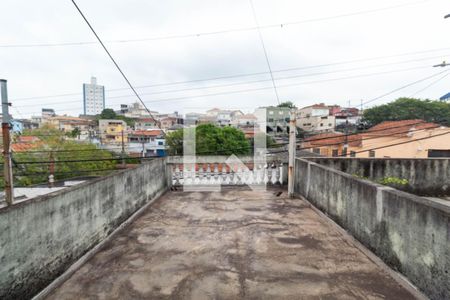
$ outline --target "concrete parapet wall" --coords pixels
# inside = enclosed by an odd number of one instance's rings
[[[166,165],[165,159],[155,159],[130,170],[121,171],[115,174],[93,180],[59,191],[22,202],[0,209],[0,299],[25,299],[30,298],[45,287],[85,253],[105,238],[116,228],[140,208],[166,191],[170,185],[170,175]]]
[[[317,207],[328,215],[394,269],[402,273],[414,284],[432,299],[450,299],[450,203],[416,196],[365,180],[358,179],[351,175],[326,166],[315,163],[308,160],[297,159],[295,165],[295,193],[304,197]]]
[[[308,160],[351,174],[353,174],[375,180],[387,177],[395,177],[407,179],[409,183],[405,190],[412,193],[425,196],[441,196],[450,195],[450,159],[446,158],[414,159],[400,159],[386,158],[382,159],[366,158],[308,158]]]

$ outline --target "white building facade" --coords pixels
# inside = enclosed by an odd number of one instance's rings
[[[83,84],[83,95],[84,115],[96,115],[101,113],[105,107],[105,91],[104,86],[98,85],[95,77],[91,77],[91,82],[88,84]]]

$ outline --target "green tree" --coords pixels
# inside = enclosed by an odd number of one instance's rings
[[[291,101],[286,101],[284,102],[283,102],[278,105],[277,106],[277,107],[281,107],[296,108],[296,105]]]
[[[66,133],[67,136],[72,138],[76,138],[81,134],[81,130],[77,127],[75,128],[70,132]]]
[[[26,152],[21,152],[13,153],[13,171],[15,179],[15,185],[22,186],[47,182],[53,164],[55,180],[58,180],[80,176],[100,175],[105,174],[114,170],[117,162],[114,158],[114,154],[108,151],[98,149],[94,144],[67,140],[64,133],[48,125],[46,125],[39,129],[26,131],[23,135],[30,135],[38,137],[40,141],[36,143],[36,147]],[[33,163],[21,164],[24,162],[37,162]]]
[[[133,127],[135,123],[135,121],[133,118],[129,118],[121,115],[117,115],[114,110],[109,108],[105,108],[100,114],[96,116],[97,124],[99,119],[116,119],[125,121],[129,127],[130,126]]]
[[[395,101],[386,104],[373,107],[365,110],[363,114],[363,120],[372,126],[380,123],[384,121],[395,121],[413,119],[421,119],[430,122],[435,122],[450,125],[450,104],[442,101],[423,100],[411,98],[400,98]]]
[[[98,119],[116,119],[117,117],[117,115],[114,110],[109,108],[105,108],[100,114],[98,117],[100,118]]]
[[[195,130],[196,138],[196,152],[200,155],[229,155],[233,154],[240,155],[245,155],[250,153],[250,144],[242,131],[232,127],[219,127],[212,124],[204,124],[194,127],[185,130]],[[183,145],[184,129],[180,129],[168,134],[166,137],[166,142],[169,147],[169,154],[174,155],[183,155]]]

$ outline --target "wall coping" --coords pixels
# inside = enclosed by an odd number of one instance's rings
[[[305,159],[310,159],[314,160],[319,159],[342,160],[363,160],[378,161],[385,160],[383,161],[392,160],[403,160],[408,161],[406,160],[425,161],[443,161],[447,160],[450,161],[450,158],[444,158],[446,157],[440,158],[377,158],[351,157],[301,157]]]
[[[18,201],[9,206],[0,207],[0,214],[9,212],[9,211],[33,204],[45,201],[63,194],[83,188],[87,186],[95,184],[99,182],[104,181],[115,176],[136,170],[144,167],[144,165],[147,165],[156,160],[165,160],[165,158],[156,158],[149,161],[144,162],[136,167],[127,169],[114,171],[114,173],[110,174],[89,180],[76,185],[70,186],[44,195],[40,195],[36,197],[29,199]]]
[[[381,190],[383,187],[388,193],[392,193],[396,195],[426,206],[429,206],[439,210],[447,214],[450,214],[450,200],[448,204],[445,204],[428,197],[423,197],[419,196],[409,193],[387,186],[376,183],[369,180],[358,178],[348,173],[329,167],[311,161],[303,158],[295,158],[298,160],[336,174],[349,178],[358,182],[363,183]]]

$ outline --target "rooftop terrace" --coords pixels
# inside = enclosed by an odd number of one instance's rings
[[[346,299],[411,299],[415,297],[409,290],[402,286],[383,268],[352,243],[350,239],[316,211],[304,200],[288,198],[284,190],[272,189],[265,191],[254,191],[242,188],[224,188],[221,192],[169,192],[146,210],[140,217],[111,240],[69,279],[53,292],[47,299],[247,299],[323,299],[328,297]]]

